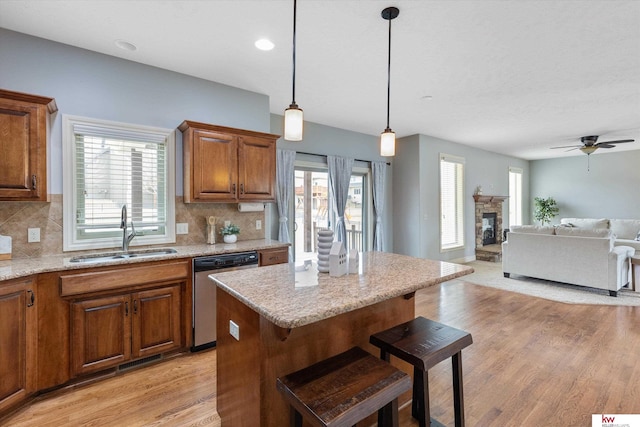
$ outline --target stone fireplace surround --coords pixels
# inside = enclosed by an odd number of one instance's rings
[[[475,227],[476,259],[478,260],[491,261],[496,262],[501,261],[501,248],[503,232],[503,222],[502,207],[503,203],[509,196],[485,195],[474,194],[473,196],[475,203]],[[496,222],[495,226],[496,244],[483,246],[483,213],[496,213]]]

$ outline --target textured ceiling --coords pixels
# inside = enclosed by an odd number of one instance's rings
[[[631,138],[637,141],[607,151],[640,149],[640,1],[593,0],[589,1],[385,0],[298,0],[296,101],[305,110],[305,120],[377,136],[386,126],[387,50],[388,24],[379,14],[387,6],[398,6],[401,15],[392,21],[391,126],[399,137],[419,133],[526,159],[581,155],[580,151],[550,150],[551,146],[577,144],[582,135],[602,135],[600,141]],[[271,112],[281,114],[291,101],[292,0],[128,1],[0,0],[0,27],[269,95]],[[270,53],[257,50],[253,45],[255,39],[267,37],[277,45]],[[121,39],[137,45],[135,52],[118,49],[113,42]]]

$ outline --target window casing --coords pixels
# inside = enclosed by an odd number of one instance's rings
[[[465,159],[444,154],[440,154],[440,245],[441,252],[457,249],[464,247],[464,169]]]
[[[522,180],[523,170],[519,168],[509,167],[509,225],[522,225],[523,218],[522,215]]]
[[[63,167],[64,251],[74,250],[121,247],[122,243],[121,213],[122,207],[125,203],[128,211],[128,232],[131,233],[131,222],[135,224],[136,236],[131,242],[132,246],[175,242],[175,142],[173,130],[69,116],[63,116],[63,142],[64,146]]]

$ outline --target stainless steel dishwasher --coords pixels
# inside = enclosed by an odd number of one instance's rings
[[[193,273],[193,345],[190,351],[197,351],[216,346],[216,284],[207,276],[213,273],[241,269],[258,267],[258,253],[253,251],[239,253],[225,254],[194,258],[192,263]]]

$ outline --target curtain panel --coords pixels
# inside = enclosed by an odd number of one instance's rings
[[[342,242],[346,245],[347,241],[344,214],[347,201],[352,168],[354,163],[354,159],[335,156],[327,156],[328,169],[331,193],[333,200],[333,204],[336,217],[335,232],[338,241]]]
[[[291,239],[289,233],[288,219],[287,215],[294,191],[294,163],[297,152],[290,150],[277,149],[276,166],[276,199],[279,217],[279,225],[278,240],[285,243],[291,243]],[[291,261],[291,245],[289,248],[289,258]]]
[[[371,162],[372,174],[372,182],[373,203],[375,218],[373,242],[373,251],[383,251],[383,216],[385,193],[386,173],[387,167],[386,162]]]

